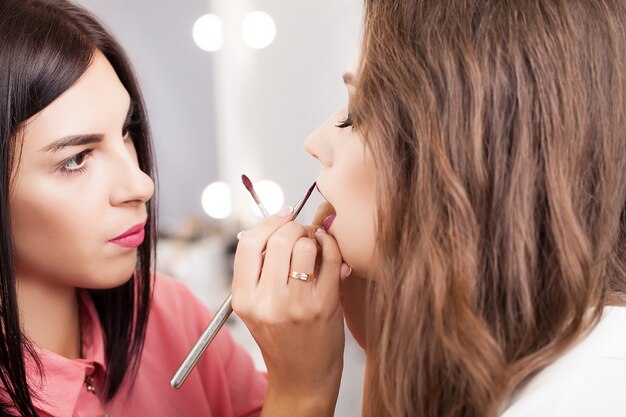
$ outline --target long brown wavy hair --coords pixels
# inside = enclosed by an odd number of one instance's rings
[[[351,111],[355,129],[361,132],[377,163],[377,245],[368,317],[368,377],[364,405],[365,416],[482,417],[500,414],[513,390],[564,352],[597,323],[604,307],[626,288],[626,4],[623,0],[365,0],[364,36]]]

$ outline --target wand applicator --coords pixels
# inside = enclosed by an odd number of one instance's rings
[[[260,210],[264,218],[270,217],[268,212],[262,203],[260,199],[254,189],[251,181],[246,175],[242,175],[241,177],[244,185],[249,192]]]
[[[232,313],[232,294],[229,295],[219,308],[211,321],[196,343],[187,356],[183,361],[170,382],[170,385],[174,388],[180,388],[208,346],[226,322],[228,318]],[[254,190],[250,181],[247,176],[242,175],[242,180],[247,189],[249,190],[265,217],[269,215]],[[296,205],[290,220],[295,220],[307,201],[316,185],[315,181],[305,195]]]

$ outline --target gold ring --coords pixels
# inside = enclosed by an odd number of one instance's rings
[[[316,279],[315,275],[314,274],[310,274],[299,272],[292,270],[290,270],[288,276],[290,278],[292,278],[307,282],[315,281]]]

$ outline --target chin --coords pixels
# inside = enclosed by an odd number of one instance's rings
[[[121,265],[116,268],[111,267],[106,270],[106,274],[99,276],[94,279],[90,280],[89,288],[92,289],[103,289],[102,290],[115,288],[124,285],[133,278],[136,270],[136,263],[131,265]]]

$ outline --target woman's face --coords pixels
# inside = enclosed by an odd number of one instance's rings
[[[77,82],[46,108],[28,120],[16,144],[16,168],[13,172],[10,197],[11,227],[15,245],[17,275],[19,280],[39,280],[68,286],[90,288],[109,288],[120,285],[131,277],[136,265],[137,247],[143,238],[143,226],[147,220],[146,202],[153,196],[154,182],[139,168],[133,140],[127,135],[125,126],[130,108],[130,97],[107,59],[98,51],[91,65]],[[134,233],[125,238],[115,239],[134,227]]]
[[[320,162],[321,170],[317,180],[317,185],[322,195],[331,204],[334,214],[326,218],[325,227],[337,240],[345,262],[351,266],[357,275],[367,278],[367,271],[373,255],[375,238],[375,171],[372,156],[359,134],[352,128],[348,105],[340,109],[310,135],[305,142],[305,150]],[[354,88],[352,72],[343,75],[349,98],[352,94]]]

